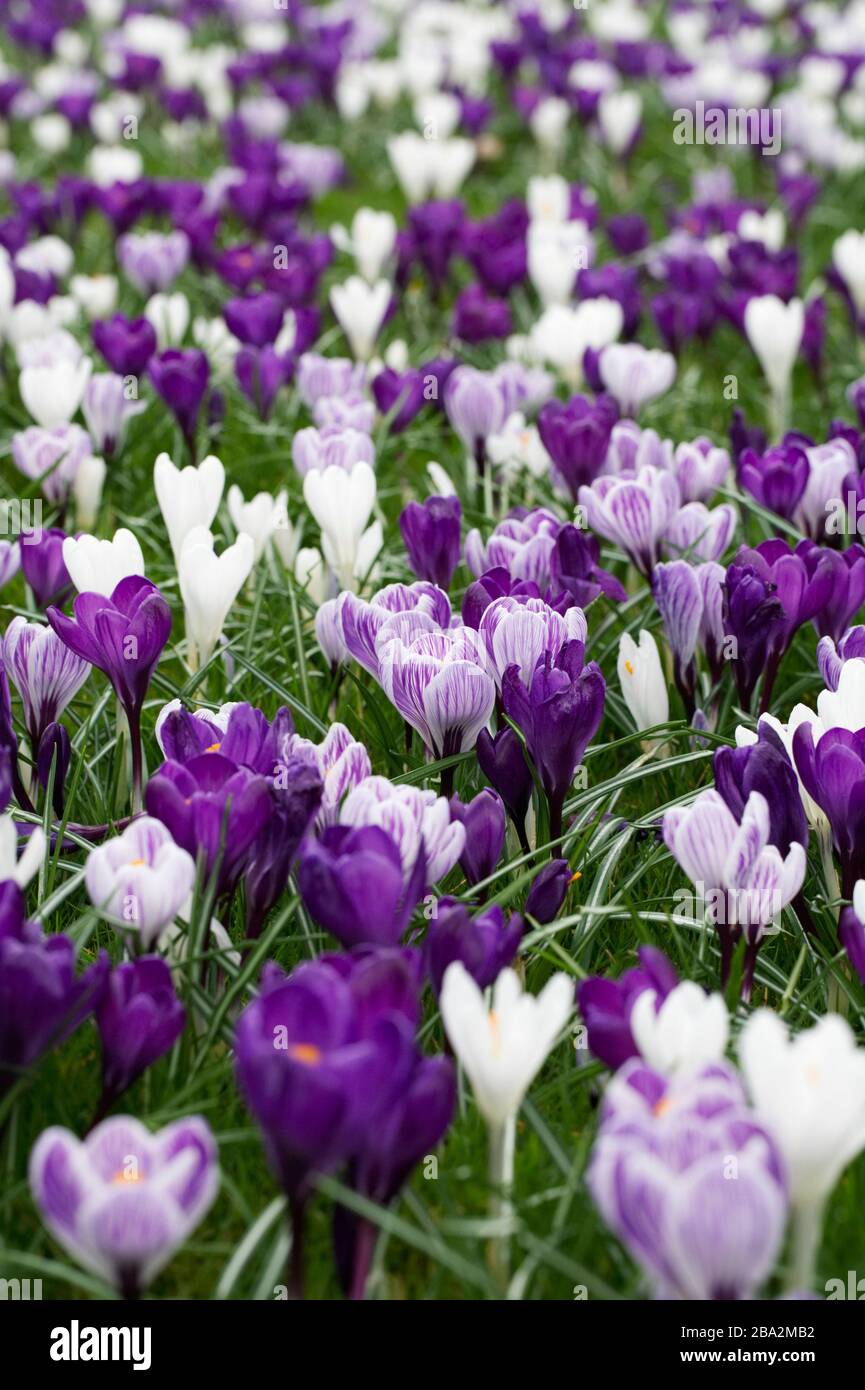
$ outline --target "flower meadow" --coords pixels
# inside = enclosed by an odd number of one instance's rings
[[[865,1177],[865,1],[415,0],[3,0],[0,95],[0,1280],[38,1280],[45,1299],[730,1300],[858,1297]]]

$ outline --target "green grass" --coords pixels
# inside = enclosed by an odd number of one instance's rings
[[[621,632],[660,627],[649,592],[630,575],[628,603],[617,609],[600,600],[589,612],[590,652],[609,682],[606,718],[586,761],[589,783],[571,801],[563,847],[580,877],[558,922],[526,936],[520,965],[533,992],[557,969],[575,978],[621,972],[644,941],[663,947],[683,976],[716,987],[718,956],[713,933],[669,920],[684,877],[652,833],[665,808],[711,783],[711,747],[695,748],[677,704],[659,755],[646,762],[617,690],[614,659]],[[131,1090],[121,1105],[155,1128],[189,1112],[206,1115],[218,1138],[224,1182],[217,1204],[150,1291],[158,1298],[271,1298],[282,1281],[289,1237],[276,1186],[264,1162],[259,1137],[235,1090],[230,1045],[232,1020],[255,984],[249,967],[238,977],[211,957],[201,987],[201,960],[184,960],[178,978],[191,1018],[179,1045]],[[644,1292],[636,1269],[601,1223],[582,1181],[595,1129],[602,1070],[563,1036],[531,1091],[519,1120],[510,1296],[568,1300],[583,1285],[591,1298],[633,1298]],[[436,786],[417,750],[407,760],[400,719],[371,679],[354,667],[336,686],[315,643],[310,604],[293,586],[276,564],[262,564],[226,627],[233,672],[216,661],[193,681],[170,645],[156,675],[144,719],[148,767],[160,761],[152,732],[157,710],[174,695],[205,704],[248,699],[271,716],[281,702],[291,704],[299,732],[315,738],[336,717],[366,742],[376,773]],[[372,1297],[426,1299],[499,1297],[487,1263],[485,1131],[468,1090],[461,1087],[456,1119],[438,1153],[435,1178],[419,1170],[392,1209],[371,1212],[382,1231],[370,1286]],[[43,1230],[26,1186],[26,1155],[46,1124],[85,1128],[97,1100],[99,1047],[90,1023],[22,1080],[4,1116],[8,1123],[0,1154],[0,1275],[43,1277],[46,1298],[100,1295],[98,1283],[77,1271]],[[830,989],[839,988],[856,1035],[865,1033],[865,991],[839,961],[834,908],[824,901],[815,847],[805,886],[818,931],[806,939],[791,913],[760,953],[753,1000],[780,1009],[794,1027],[805,1027],[828,1008]],[[708,163],[709,152],[673,145],[671,117],[647,89],[644,138],[628,168],[614,164],[576,124],[562,171],[598,191],[602,214],[638,208],[661,236],[669,209],[686,199],[691,174]],[[709,344],[685,351],[675,388],[642,419],[676,441],[705,434],[724,442],[731,409],[723,384],[734,373],[746,416],[762,421],[766,399],[756,360],[730,327],[721,327]],[[156,400],[131,426],[126,449],[110,468],[98,532],[128,524],[143,541],[148,576],[161,585],[175,610],[174,640],[183,634],[177,586],[152,487],[153,458],[165,448],[180,462],[181,448],[165,409]],[[412,124],[403,104],[345,127],[327,110],[303,111],[291,122],[290,137],[337,144],[346,156],[350,180],[320,200],[306,224],[324,229],[364,205],[406,213],[384,152],[387,134]],[[291,463],[291,434],[309,421],[295,391],[282,393],[269,423],[262,426],[229,379],[226,422],[207,443],[245,493],[288,486],[292,521],[304,515],[301,489]],[[426,492],[424,464],[435,457],[461,489],[466,526],[492,527],[465,492],[459,443],[438,415],[393,438],[378,438],[379,504],[387,535],[380,582],[408,576],[395,521],[406,498]],[[103,677],[94,672],[66,715],[76,750],[70,820],[96,823],[123,812],[106,790],[123,779],[113,703]],[[858,348],[839,300],[830,301],[825,387],[819,391],[801,365],[795,381],[794,424],[820,439],[831,416],[847,413],[843,388],[859,374]],[[118,942],[88,903],[80,881],[83,855],[63,852],[43,868],[44,927],[74,936],[84,964],[102,946],[118,958]],[[534,148],[502,97],[494,127],[503,152],[471,176],[464,194],[473,215],[490,214],[508,197],[521,196],[538,163]],[[864,1158],[845,1172],[827,1214],[817,1282],[865,1267]],[[849,184],[829,181],[801,239],[803,289],[824,270],[834,238],[847,226],[865,226],[865,188],[859,178]],[[267,955],[287,968],[329,946],[289,892],[271,915],[254,965]],[[386,342],[404,336],[414,362],[447,345],[449,311],[411,289],[387,330]],[[158,115],[148,106],[139,141],[148,174],[203,178],[221,163],[220,148],[210,133],[185,161],[161,148]],[[330,1178],[312,1205],[309,1238],[309,1296],[339,1296],[330,1249],[331,1202],[345,1192]],[[816,697],[815,635],[802,631],[783,665],[772,708],[783,717],[796,700]],[[549,855],[541,844],[527,861],[511,842],[489,892],[501,904],[519,909],[533,869]],[[710,157],[730,160],[741,195],[772,201],[771,160],[715,150]],[[112,269],[111,239],[103,223],[91,217],[76,244],[76,271]],[[196,314],[215,314],[228,294],[213,278],[188,270],[180,280]],[[9,355],[0,403],[0,451],[25,423]],[[36,178],[57,171],[15,127],[20,168]],[[738,540],[757,541],[772,532],[770,522],[749,501]],[[727,679],[717,736],[730,742],[740,717]],[[457,765],[456,788],[465,799],[483,784],[473,758]],[[20,578],[2,592],[2,622],[27,608]],[[422,1037],[429,1052],[443,1047],[441,1022],[428,1002]],[[538,311],[529,291],[513,295],[516,328],[525,329]],[[33,496],[5,456],[1,479],[9,497]],[[499,348],[463,351],[462,356],[484,367],[500,360]],[[79,168],[87,149],[79,140],[63,161],[63,170]],[[324,351],[345,352],[339,329],[327,324]],[[439,890],[470,896],[457,869]],[[242,903],[225,923],[237,943],[242,937]],[[511,501],[552,502],[544,485]],[[324,279],[324,291],[350,270],[339,260]],[[136,294],[123,286],[120,309],[139,311]],[[468,575],[459,570],[451,594],[456,608]],[[606,549],[606,560],[624,577],[624,558]],[[448,298],[469,277],[459,266]],[[657,341],[647,317],[639,341]],[[315,543],[315,527],[307,515],[305,540]],[[747,1013],[736,1006],[734,1033]],[[600,260],[610,253],[599,233]]]

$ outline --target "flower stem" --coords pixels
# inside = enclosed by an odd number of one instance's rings
[[[131,808],[133,816],[141,812],[143,805],[142,795],[143,769],[140,708],[131,706],[126,711],[130,737],[132,769]]]
[[[375,1247],[378,1230],[371,1222],[359,1218],[357,1226],[352,1277],[349,1299],[353,1301],[363,1301]]]
[[[509,1223],[513,1212],[511,1197],[513,1183],[516,1128],[516,1115],[511,1113],[501,1125],[489,1125],[489,1154],[490,1216],[504,1227]],[[510,1238],[508,1234],[491,1236],[488,1247],[488,1262],[497,1281],[504,1287],[509,1279],[510,1255]]]
[[[822,1222],[822,1203],[818,1201],[794,1208],[792,1248],[792,1257],[787,1286],[788,1292],[811,1292],[815,1275],[816,1258],[820,1241]]]
[[[304,1256],[304,1244],[306,1205],[305,1200],[292,1196],[289,1200],[289,1208],[291,1231],[291,1244],[287,1279],[289,1296],[296,1300],[304,1300],[305,1267]]]

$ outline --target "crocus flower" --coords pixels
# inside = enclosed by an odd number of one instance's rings
[[[485,728],[479,732],[476,748],[476,753],[481,770],[501,797],[516,827],[523,850],[528,851],[525,829],[525,821],[529,806],[533,787],[532,774],[526,762],[520,740],[510,725],[493,735]]]
[[[744,314],[744,325],[746,336],[759,361],[771,393],[775,426],[778,434],[782,432],[786,418],[793,366],[801,344],[804,328],[804,308],[801,300],[795,298],[786,304],[773,293],[748,299]]]
[[[485,668],[483,650],[478,636],[472,629],[459,626],[446,631],[423,633],[407,644],[396,636],[379,649],[380,680],[385,693],[403,717],[420,735],[428,749],[439,759],[473,748],[480,730],[488,724],[495,702],[495,684]]]
[[[12,436],[12,459],[18,470],[28,478],[39,483],[45,498],[50,502],[62,505],[66,502],[78,471],[84,460],[93,454],[93,446],[89,434],[76,424],[63,424],[55,428],[46,429],[36,426],[17,432]]]
[[[517,665],[522,683],[529,684],[539,659],[548,654],[555,662],[566,642],[585,642],[587,631],[586,619],[581,609],[571,606],[562,615],[539,598],[508,595],[493,600],[483,612],[477,629],[486,647],[490,670],[500,688],[505,671],[510,665]]]
[[[665,955],[654,947],[643,946],[638,949],[639,966],[628,968],[616,981],[602,976],[594,976],[578,984],[577,995],[579,1009],[587,1028],[588,1046],[596,1057],[612,1070],[619,1069],[628,1059],[641,1055],[630,1028],[630,1016],[637,998],[644,992],[651,992],[657,1009],[679,982],[675,970]]]
[[[190,854],[176,843],[163,822],[144,815],[132,821],[120,835],[91,850],[86,862],[85,881],[91,903],[110,919],[119,931],[139,935],[142,950],[150,949],[188,901],[195,882],[195,864]]]
[[[828,595],[813,614],[812,620],[819,636],[840,640],[865,602],[865,547],[856,542],[840,552],[821,547],[807,538],[796,543],[795,554],[804,562],[809,579],[828,574],[831,579]],[[821,581],[821,595],[826,593]]]
[[[679,1075],[684,1072],[696,1070],[723,1057],[729,1034],[729,1014],[723,997],[719,993],[707,994],[694,981],[682,981],[659,1000],[652,988],[642,991],[634,1002],[629,1019],[630,1029],[639,1052],[649,1067],[665,1076]]]
[[[525,910],[526,914],[542,925],[552,922],[562,907],[574,878],[568,861],[564,859],[553,859],[542,867],[533,880],[526,899]]]
[[[471,530],[466,537],[465,556],[467,566],[477,579],[494,569],[505,569],[512,580],[534,582],[540,591],[546,590],[551,582],[552,560],[557,538],[562,529],[562,521],[548,510],[539,508],[527,513],[517,511],[496,526],[484,547],[479,531]]]
[[[379,644],[390,639],[388,630],[394,617],[404,613],[413,613],[412,625],[418,629],[431,631],[451,627],[451,606],[446,593],[427,581],[419,581],[410,585],[398,584],[388,585],[374,594],[370,600],[363,600],[348,592],[340,596],[338,603],[339,625],[348,654],[378,680],[380,671]]]
[[[251,939],[259,935],[267,914],[276,903],[284,890],[298,849],[320,807],[322,795],[322,781],[318,769],[302,758],[290,757],[276,765],[271,786],[272,802],[271,815],[260,835],[254,843],[244,875],[246,906],[246,936]]]
[[[665,550],[674,557],[682,556],[696,563],[713,563],[718,561],[728,547],[738,524],[737,513],[732,506],[725,504],[709,509],[701,502],[691,502],[680,508],[670,522],[664,541]]]
[[[574,502],[578,500],[580,486],[592,484],[604,465],[612,430],[618,416],[615,404],[610,396],[602,395],[594,403],[577,394],[565,404],[552,400],[543,407],[538,417],[538,428],[542,442],[553,463],[556,478],[568,491]]]
[[[358,462],[348,471],[333,465],[309,472],[304,479],[304,498],[322,533],[322,551],[341,589],[355,590],[368,575],[381,548],[383,538],[380,522],[368,523],[376,500],[376,479],[372,468],[366,462]]]
[[[200,855],[205,880],[209,880],[217,869],[216,885],[217,897],[229,892],[243,872],[257,838],[271,815],[271,797],[265,778],[235,764],[220,753],[209,752],[192,759],[184,765],[168,760],[151,777],[146,788],[145,803],[148,814],[163,822],[176,842],[196,860]]]
[[[397,944],[406,930],[415,906],[426,886],[426,866],[423,851],[418,855],[408,882],[404,879],[403,863],[399,847],[393,838],[377,825],[367,825],[356,829],[345,826],[326,827],[318,841],[309,838],[301,847],[297,879],[304,902],[313,917],[345,946],[364,944],[392,946]]]
[[[399,849],[405,881],[409,881],[423,852],[427,884],[434,884],[449,873],[464,851],[467,831],[445,796],[436,796],[435,792],[410,785],[396,784],[381,776],[369,776],[350,791],[340,810],[340,823],[358,828],[375,824],[386,830]]]
[[[81,593],[74,599],[71,619],[52,606],[47,611],[48,620],[55,632],[77,656],[102,670],[111,682],[126,715],[131,735],[133,762],[133,801],[137,803],[141,784],[140,718],[144,700],[153,672],[170,634],[171,612],[159,589],[145,578],[134,576],[122,579],[109,598],[93,593]]]
[[[103,990],[110,963],[106,952],[100,952],[93,964],[76,976],[76,949],[69,937],[60,933],[45,937],[37,924],[26,920],[24,897],[16,881],[7,879],[0,887],[2,902],[2,924],[0,928],[0,1095],[13,1085],[48,1049],[64,1040],[90,1015]]]
[[[322,783],[322,799],[317,815],[317,824],[322,827],[337,823],[342,803],[349,792],[372,776],[372,768],[368,752],[364,744],[354,739],[348,728],[337,721],[331,725],[323,741],[317,745],[293,733],[283,743],[282,757],[302,758],[318,770]]]
[[[653,595],[661,615],[674,658],[674,679],[689,715],[693,715],[696,680],[695,653],[708,618],[711,623],[712,613],[706,614],[706,596],[714,593],[717,603],[717,619],[721,618],[723,569],[719,565],[712,566],[717,581],[714,586],[702,583],[701,567],[694,568],[685,561],[675,561],[656,566],[652,578]]]
[[[865,658],[865,626],[858,625],[848,629],[837,643],[829,636],[822,637],[817,645],[817,662],[823,684],[831,691],[836,691],[839,685],[842,668],[847,660]]]
[[[697,889],[700,903],[718,930],[721,950],[721,984],[726,984],[734,947],[743,933],[748,941],[743,976],[743,996],[749,997],[757,952],[766,928],[797,895],[805,878],[806,853],[800,842],[792,842],[784,856],[770,840],[771,825],[768,801],[758,790],[751,791],[739,821],[716,790],[702,791],[690,806],[670,808],[663,817],[663,836],[668,848]]]
[[[144,575],[144,561],[140,545],[136,537],[127,528],[120,528],[111,540],[101,540],[89,535],[65,538],[63,542],[63,558],[66,569],[76,589],[81,593],[86,592],[110,596],[121,581],[127,577]]]
[[[400,530],[407,550],[410,567],[419,580],[427,580],[444,590],[449,588],[454,572],[460,560],[460,532],[461,506],[458,498],[432,496],[422,503],[411,502],[403,509],[399,519]]]
[[[650,632],[642,630],[639,635],[639,646],[628,633],[623,633],[620,639],[617,669],[622,695],[636,726],[641,731],[669,721],[669,695],[657,645]]]
[[[3,639],[3,653],[6,669],[21,696],[25,721],[33,752],[37,752],[44,730],[57,719],[85,682],[90,672],[89,664],[77,656],[50,627],[27,621],[22,615],[12,619]]]
[[[474,917],[464,905],[445,896],[437,901],[435,915],[428,928],[424,944],[425,965],[435,995],[439,999],[446,970],[455,961],[460,961],[476,984],[483,989],[495,982],[504,968],[510,964],[517,952],[524,929],[523,918],[513,913],[506,921],[501,906],[492,905]]]
[[[199,526],[189,532],[183,542],[178,569],[179,584],[184,606],[189,666],[193,671],[207,664],[220,641],[228,614],[240,591],[250,574],[254,563],[255,545],[252,537],[243,532],[217,556],[214,549],[214,536],[205,526]]]
[[[808,824],[799,791],[798,778],[787,751],[778,735],[768,722],[761,720],[758,724],[757,741],[737,748],[719,747],[714,754],[713,765],[716,788],[737,820],[741,819],[750,794],[757,790],[765,798],[769,812],[769,842],[785,857],[792,843],[796,842],[808,849]]]
[[[503,801],[497,793],[489,788],[485,788],[468,803],[464,804],[454,795],[450,801],[451,817],[465,827],[465,843],[459,862],[470,885],[481,883],[492,875],[498,864],[504,844],[506,829],[506,813]]]
[[[53,603],[62,605],[65,601],[72,584],[63,559],[63,542],[67,539],[65,531],[58,528],[48,528],[27,533],[20,548],[22,573],[33,594],[36,605],[43,610]]]
[[[585,750],[598,728],[603,715],[606,686],[600,670],[594,661],[584,668],[582,642],[566,642],[554,663],[548,654],[539,660],[527,689],[521,678],[518,667],[510,666],[503,676],[502,695],[504,711],[521,729],[548,801],[550,816],[550,838],[555,841],[560,836],[564,800]]]
[[[777,595],[775,585],[753,565],[734,560],[728,568],[724,587],[723,620],[725,634],[730,638],[730,654],[739,697],[743,708],[749,709],[758,680],[767,671],[770,651],[783,633],[786,619],[784,607]],[[763,705],[767,707],[771,692],[764,685]]]
[[[614,399],[623,415],[635,417],[643,405],[663,394],[672,386],[676,375],[676,360],[671,354],[655,349],[649,350],[636,343],[615,343],[604,348],[599,359],[600,376],[605,389]]]
[[[135,961],[125,961],[113,969],[94,1014],[102,1043],[102,1091],[98,1111],[100,1118],[144,1071],[170,1050],[183,1030],[186,1014],[176,995],[169,966],[160,956],[144,956]]]
[[[708,502],[722,485],[728,476],[731,464],[729,452],[725,449],[714,445],[708,438],[701,436],[692,441],[678,444],[673,452],[670,467],[679,486],[682,502],[687,503],[696,501]]]
[[[336,317],[345,334],[356,361],[366,362],[372,357],[376,341],[385,319],[391,299],[391,287],[388,281],[383,279],[371,286],[359,276],[352,276],[342,284],[333,286],[330,291],[330,303]]]
[[[221,461],[213,455],[206,456],[196,468],[190,464],[179,470],[166,453],[160,453],[154,464],[154,488],[172,548],[175,566],[179,565],[185,539],[192,530],[199,527],[209,528],[215,518],[223,493],[225,474]]]
[[[556,1042],[573,1009],[573,985],[563,973],[553,974],[537,997],[524,992],[517,974],[509,968],[503,969],[494,982],[490,1007],[482,990],[459,959],[446,968],[440,996],[440,1006],[445,1029],[455,1053],[469,1077],[478,1107],[493,1130],[512,1124],[527,1091]]]
[[[504,397],[499,386],[491,375],[468,366],[459,366],[449,377],[445,393],[445,405],[450,422],[464,445],[469,456],[475,459],[479,467],[484,464],[486,439],[490,436],[499,433],[506,418]]]
[[[118,239],[116,248],[119,264],[130,283],[143,294],[149,294],[156,290],[165,290],[171,285],[186,265],[190,250],[189,240],[183,231],[173,231],[167,234],[150,231],[143,234],[128,233]]]
[[[639,1061],[631,1061],[616,1074],[606,1089],[600,1127],[586,1179],[603,1217],[647,1275],[656,1296],[694,1300],[751,1299],[772,1269],[784,1238],[786,1197],[782,1163],[770,1133],[748,1107],[737,1075],[722,1064],[709,1065],[702,1072],[667,1081]],[[644,1221],[649,1182],[654,1220]]]
[[[64,1128],[53,1126],[42,1132],[29,1157],[29,1181],[34,1200],[49,1231],[75,1261],[112,1285],[127,1298],[137,1298],[163,1268],[210,1209],[219,1185],[216,1145],[207,1122],[198,1116],[179,1120],[152,1135],[132,1116],[116,1116],[103,1121],[82,1141]]]
[[[677,483],[669,472],[646,465],[634,478],[600,477],[589,487],[579,487],[579,501],[585,512],[589,525],[603,537],[620,545],[644,575],[648,576],[659,557],[660,543],[680,506],[680,496]]]
[[[320,429],[310,427],[297,432],[292,439],[292,457],[297,472],[303,477],[315,468],[321,470],[332,466],[341,468],[350,473],[355,463],[363,462],[374,468],[376,456],[374,444],[368,432],[349,426],[331,425]]]
[[[19,390],[23,404],[39,428],[49,431],[68,426],[80,407],[92,366],[89,358],[81,357],[76,361],[57,354],[44,362],[23,367],[19,375]]]
[[[63,818],[65,781],[71,758],[71,741],[65,726],[56,722],[48,724],[43,732],[38,745],[36,759],[36,771],[37,779],[47,797],[53,781],[52,801],[54,810],[58,820]]]
[[[763,1008],[749,1017],[740,1036],[738,1050],[745,1081],[757,1116],[772,1132],[785,1166],[795,1221],[794,1264],[789,1287],[810,1290],[819,1240],[823,1206],[846,1166],[865,1148],[865,1051],[859,1048],[848,1022],[832,1013],[791,1038],[786,1023],[771,1010]]]
[[[137,399],[137,395],[131,394],[126,379],[114,373],[100,373],[90,377],[83,397],[83,411],[89,433],[98,452],[110,459],[122,445],[128,421],[146,409],[147,403]]]
[[[861,980],[865,981],[865,880],[859,879],[854,884],[852,891],[852,905],[842,909],[839,920],[838,931],[839,937],[850,961]]]
[[[138,377],[143,374],[149,361],[157,349],[156,332],[148,320],[142,317],[130,321],[120,314],[116,314],[111,318],[92,323],[91,332],[94,344],[105,359],[112,372],[124,377]]]
[[[764,507],[787,519],[792,517],[805,490],[810,470],[807,454],[800,445],[788,444],[769,449],[761,455],[752,449],[745,449],[738,459],[738,482]]]
[[[209,364],[205,354],[196,349],[168,349],[154,355],[149,361],[149,374],[155,390],[174,415],[191,455],[195,455],[195,437],[200,409],[209,382]]]
[[[844,727],[835,727],[823,730],[821,725],[801,722],[796,729],[792,741],[793,759],[805,792],[827,816],[842,868],[842,890],[848,897],[859,874],[865,824],[865,729],[854,731]]]

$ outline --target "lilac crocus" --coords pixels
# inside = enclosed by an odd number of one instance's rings
[[[552,558],[557,538],[564,523],[549,510],[538,508],[531,512],[517,510],[496,526],[485,546],[478,530],[472,530],[467,534],[465,544],[465,560],[470,571],[477,579],[491,569],[504,568],[513,581],[527,581],[535,583],[541,593],[550,585]]]
[[[708,502],[727,479],[731,465],[730,455],[726,449],[716,446],[707,437],[701,436],[690,442],[683,442],[676,446],[669,465],[678,483],[683,504],[694,502]]]
[[[606,686],[599,667],[593,662],[584,667],[584,649],[581,641],[566,642],[555,661],[547,654],[540,658],[527,688],[520,677],[519,667],[510,666],[505,673],[502,684],[502,699],[505,712],[521,729],[548,801],[551,841],[561,836],[564,800],[587,746],[599,727],[603,715]]]
[[[369,754],[364,744],[356,740],[346,726],[338,722],[331,725],[323,741],[318,745],[294,733],[284,741],[282,756],[303,759],[317,770],[322,782],[322,798],[316,820],[320,828],[338,822],[342,803],[349,792],[371,777],[372,769]]]
[[[616,980],[603,976],[593,976],[581,982],[577,990],[578,1005],[586,1026],[588,1046],[594,1055],[614,1072],[631,1058],[640,1057],[640,1052],[630,1029],[630,1015],[637,997],[646,990],[653,990],[658,1008],[679,982],[676,971],[664,953],[654,947],[642,946],[637,951],[639,966],[628,969]]]
[[[817,662],[821,678],[828,689],[835,692],[838,688],[842,669],[845,662],[852,659],[865,658],[865,626],[857,625],[847,630],[837,644],[828,636],[821,638],[817,646]]]
[[[111,318],[94,322],[91,331],[94,344],[107,363],[111,371],[123,377],[139,377],[145,372],[148,363],[157,351],[157,338],[155,330],[149,320],[143,317],[130,320],[119,313]]]
[[[400,848],[392,836],[376,825],[366,825],[356,829],[348,826],[326,827],[318,840],[309,838],[301,845],[298,872],[298,883],[305,906],[315,920],[347,947],[359,945],[395,946],[407,930],[413,911],[426,886],[426,865],[422,847],[407,883],[404,877]]]
[[[133,764],[133,802],[138,805],[142,777],[140,723],[144,699],[156,665],[169,637],[171,626],[170,608],[157,587],[142,576],[128,576],[117,585],[110,598],[94,593],[80,593],[75,597],[71,619],[54,606],[48,609],[47,616],[53,630],[74,654],[102,670],[111,682],[125,713],[130,729]]]
[[[88,429],[97,451],[110,459],[122,444],[128,420],[134,417],[146,409],[146,402],[139,401],[135,395],[130,395],[127,381],[121,376],[111,373],[100,373],[90,377],[84,395],[83,410]]]
[[[153,356],[149,364],[149,374],[155,390],[174,415],[191,455],[195,455],[195,435],[201,405],[208,385],[210,371],[207,356],[197,349],[168,349]]]
[[[709,563],[694,567],[681,559],[654,567],[652,582],[654,598],[661,615],[674,658],[674,678],[689,716],[693,715],[696,684],[696,652],[699,646],[705,650],[712,678],[716,683],[720,675],[725,636],[723,624],[723,585],[725,573],[721,565]]]
[[[136,933],[144,951],[155,944],[189,900],[195,883],[195,864],[190,854],[176,843],[164,823],[152,817],[142,816],[133,820],[120,835],[92,849],[88,856],[85,871],[85,884],[92,904],[109,918],[118,931],[131,934],[128,940],[134,943]]]
[[[667,1081],[640,1061],[631,1060],[612,1078],[606,1090],[600,1125],[587,1176],[588,1187],[605,1220],[643,1270],[656,1297],[695,1300],[751,1299],[772,1271],[780,1250],[786,1225],[787,1197],[782,1162],[773,1140],[747,1106],[741,1081],[732,1069],[718,1062],[693,1075]],[[649,1205],[654,1219],[644,1219]]]
[[[205,880],[215,877],[217,897],[230,892],[247,866],[255,843],[270,818],[272,807],[270,791],[265,778],[237,765],[220,753],[203,753],[184,764],[168,760],[150,777],[145,794],[145,803],[148,814],[163,822],[176,842],[195,859],[200,859]]]
[[[654,349],[646,349],[635,343],[615,343],[604,348],[599,361],[600,376],[605,388],[616,401],[623,415],[635,417],[643,405],[663,394],[672,386],[676,376],[676,360],[671,354]]]
[[[444,591],[448,589],[460,559],[460,538],[461,507],[458,497],[431,496],[422,503],[411,501],[403,510],[399,518],[400,530],[407,550],[410,567],[418,579],[432,582]]]
[[[719,792],[712,789],[701,792],[691,805],[673,807],[664,814],[663,831],[665,844],[696,888],[699,901],[718,930],[721,955],[721,982],[727,983],[734,948],[743,934],[747,943],[742,982],[743,997],[749,998],[757,954],[766,929],[798,894],[804,879],[807,855],[801,843],[793,841],[784,856],[771,841],[772,825],[768,801],[758,790],[751,791],[738,819]]]
[[[338,600],[338,621],[347,653],[378,680],[380,669],[378,648],[381,638],[387,638],[387,630],[393,618],[403,614],[417,614],[417,626],[431,631],[451,626],[451,606],[446,593],[427,581],[419,581],[410,585],[392,584],[380,590],[367,601],[345,591]]]
[[[219,1183],[216,1143],[205,1119],[196,1116],[179,1120],[153,1134],[132,1116],[116,1116],[103,1121],[82,1141],[66,1129],[54,1125],[42,1132],[29,1157],[29,1180],[33,1198],[50,1233],[77,1263],[112,1285],[126,1298],[138,1298],[204,1217],[215,1199]]]
[[[486,439],[500,432],[506,417],[503,393],[492,375],[469,366],[458,366],[449,377],[445,391],[445,407],[450,421],[470,457],[474,459],[480,469],[484,468]]]
[[[834,844],[841,862],[842,893],[849,898],[854,883],[861,873],[862,851],[865,840],[865,729],[854,731],[835,726],[824,731],[815,743],[813,729],[809,723],[803,723],[795,731],[792,744],[793,758],[805,792],[822,809],[829,821]]]
[[[65,505],[82,462],[93,453],[93,444],[87,431],[74,424],[65,424],[52,429],[44,429],[38,426],[32,426],[13,434],[11,448],[13,462],[18,470],[31,481],[38,481],[46,500],[61,506]]]
[[[168,289],[184,268],[189,258],[190,245],[186,234],[181,231],[173,231],[166,234],[152,231],[142,234],[129,233],[119,238],[116,249],[119,263],[130,283],[144,295]]]
[[[135,961],[125,961],[113,969],[95,1012],[96,1021],[102,1044],[102,1091],[96,1118],[101,1119],[115,1102],[142,1073],[173,1047],[184,1028],[186,1013],[176,995],[169,965],[160,956],[144,956]]]
[[[12,619],[3,638],[2,649],[6,669],[20,695],[24,709],[24,719],[33,752],[37,751],[45,728],[56,721],[90,675],[90,664],[78,656],[49,626],[27,621],[22,615]]]
[[[579,490],[579,500],[590,526],[603,537],[621,546],[641,572],[648,577],[654,565],[660,558],[660,543],[680,506],[679,487],[671,473],[645,465],[634,478],[604,476],[597,479],[591,487],[582,486]]]
[[[297,432],[292,439],[292,458],[298,474],[302,477],[314,469],[322,470],[332,466],[339,466],[349,473],[356,462],[365,462],[374,468],[376,456],[374,444],[369,434],[353,427],[333,425],[320,429],[310,427]]]
[[[717,562],[729,546],[738,525],[737,513],[731,505],[723,504],[711,509],[699,502],[691,502],[680,508],[671,521],[665,537],[665,548],[672,558],[686,557],[695,562]]]
[[[506,920],[501,906],[492,905],[473,918],[465,905],[445,896],[437,901],[435,915],[427,931],[424,946],[424,961],[434,994],[439,998],[445,973],[453,961],[460,961],[482,990],[495,982],[503,969],[511,963],[518,951],[525,924],[519,915],[511,914]]]
[[[383,690],[408,724],[419,733],[425,745],[436,758],[445,758],[474,747],[478,734],[488,724],[495,702],[495,683],[486,669],[484,651],[477,632],[459,625],[447,631],[422,633],[407,644],[397,637],[387,642],[379,651],[380,679]]]
[[[460,859],[460,864],[469,884],[474,885],[483,882],[493,874],[499,862],[504,845],[506,830],[506,810],[501,798],[493,789],[485,788],[468,803],[463,803],[454,795],[450,801],[451,817],[465,828],[465,843]]]
[[[578,607],[569,607],[562,615],[539,598],[510,595],[495,599],[484,610],[478,626],[478,633],[485,646],[490,670],[500,689],[505,670],[512,665],[518,666],[521,680],[528,686],[539,660],[546,653],[555,661],[567,641],[586,642],[587,626],[584,613]]]
[[[575,503],[578,499],[580,486],[593,483],[604,466],[613,427],[618,417],[616,405],[610,396],[602,395],[593,403],[583,396],[576,395],[565,404],[550,400],[538,414],[538,428],[542,442],[553,462],[554,480],[566,489]]]
[[[0,884],[0,1095],[4,1094],[48,1049],[66,1039],[92,1012],[102,993],[110,964],[107,952],[101,951],[94,962],[78,976],[76,972],[76,946],[64,933],[45,936],[37,923],[27,921],[23,893],[11,878]]]

